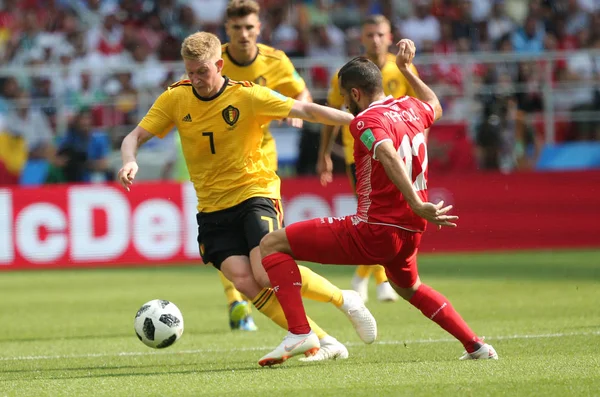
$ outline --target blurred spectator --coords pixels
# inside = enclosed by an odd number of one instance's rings
[[[193,10],[202,29],[202,30],[217,33],[223,39],[223,22],[228,0],[182,0],[182,3],[190,6]]]
[[[492,3],[496,2],[496,0],[467,0],[471,2],[471,13],[473,21],[477,23],[483,22],[488,20],[492,7]]]
[[[506,15],[505,0],[492,0],[493,4],[490,17],[487,23],[487,30],[489,39],[494,43],[495,43],[502,38],[514,30],[514,25],[511,19]]]
[[[489,102],[485,110],[486,118],[478,130],[476,139],[479,168],[486,170],[499,170],[506,173],[518,170],[532,170],[541,150],[542,142],[533,129],[527,122],[525,113],[517,109],[517,101],[510,95],[496,95],[493,101]]]
[[[415,0],[414,14],[406,20],[397,23],[402,37],[410,39],[414,41],[417,48],[421,47],[424,41],[436,42],[440,39],[441,31],[440,25],[438,19],[430,13],[431,5],[431,0]]]
[[[479,28],[476,22],[473,18],[472,9],[472,4],[471,0],[457,0],[458,6],[456,11],[456,15],[452,23],[452,36],[453,40],[457,40],[465,39],[468,44],[469,50],[479,50],[480,39]]]
[[[296,28],[287,21],[287,12],[288,10],[282,7],[272,9],[268,14],[268,22],[263,30],[263,35],[268,37],[268,44],[285,52],[290,57],[295,57],[302,56],[304,52],[304,44],[301,39],[301,36]]]
[[[13,134],[7,129],[4,116],[0,115],[0,186],[7,185],[18,185],[21,172],[25,164],[27,157],[27,146],[25,140],[22,136]]]
[[[107,97],[103,90],[93,81],[93,76],[89,70],[83,70],[79,75],[78,73],[79,80],[76,85],[67,90],[65,94],[65,101],[68,108],[70,116],[74,116],[81,108],[90,108],[101,105],[104,103]]]
[[[570,35],[574,35],[580,32],[580,31],[589,27],[590,18],[588,13],[581,8],[577,0],[567,0],[567,5],[565,14],[566,20],[566,33]]]
[[[51,182],[103,182],[114,179],[109,165],[108,158],[111,150],[110,141],[106,133],[98,130],[94,130],[92,126],[92,115],[89,109],[82,109],[73,120],[70,128],[67,134],[59,143],[58,154],[64,165],[61,167],[57,167],[57,172],[51,174]]]
[[[104,2],[101,0],[75,0],[69,2],[77,14],[83,25],[84,26],[91,30],[97,28],[103,23],[106,12],[103,8],[112,7],[112,5],[108,2]]]
[[[200,30],[200,26],[194,11],[193,8],[188,5],[182,5],[179,9],[178,17],[174,24],[171,27],[170,32],[173,37],[181,41],[186,37],[190,35],[199,30]]]
[[[333,56],[342,57],[346,57],[345,40],[344,33],[334,25],[323,22],[314,22],[310,28],[307,52],[307,56],[317,59],[320,58],[325,58]]]
[[[543,51],[544,44],[545,30],[542,22],[536,19],[532,16],[528,16],[523,27],[514,32],[512,38],[513,47],[517,53],[518,52],[536,54]]]
[[[104,11],[104,19],[102,24],[87,31],[87,47],[90,51],[100,53],[103,57],[103,63],[105,67],[111,65],[117,66],[120,60],[120,56],[124,50],[123,36],[124,38],[124,28],[119,22],[117,15],[118,9],[116,5],[111,7],[107,7]]]
[[[519,109],[528,113],[539,112],[543,109],[542,89],[543,69],[542,70],[543,64],[534,62],[521,62],[519,65],[519,74],[517,80],[521,87],[516,95],[517,104]]]
[[[21,90],[17,95],[15,103],[15,108],[10,111],[6,118],[6,129],[12,135],[22,137],[27,147],[27,162],[21,176],[21,183],[29,185],[35,185],[44,183],[51,163],[55,161],[55,154],[53,142],[54,138],[50,123],[46,115],[37,108],[32,106],[30,95],[25,91]]]
[[[157,86],[166,86],[165,79],[167,75],[166,69],[160,62],[155,54],[151,52],[147,44],[141,42],[134,46],[131,53],[127,53],[124,57],[123,61],[129,64],[136,64],[135,72],[132,77],[132,81],[133,85],[136,90],[142,90],[155,88]]]
[[[324,95],[332,72],[345,59],[362,53],[358,26],[366,16],[382,12],[394,19],[394,38],[409,37],[415,41],[419,52],[435,55],[418,68],[425,82],[433,84],[445,107],[443,123],[464,127],[464,143],[471,139],[478,144],[483,164],[494,164],[491,168],[522,169],[522,163],[505,154],[503,147],[515,147],[523,140],[531,147],[531,132],[525,121],[544,111],[543,89],[551,89],[556,119],[569,127],[556,135],[560,139],[600,139],[600,57],[592,56],[588,51],[600,49],[600,2],[594,0],[263,0],[263,41],[283,50],[293,58],[307,55],[312,61],[296,65],[317,95]],[[209,30],[223,38],[223,18],[227,0],[0,0],[0,62],[5,68],[0,78],[0,115],[6,115],[3,149],[23,143],[33,145],[24,180],[32,180],[30,171],[37,160],[56,165],[60,162],[49,148],[45,158],[35,146],[52,146],[55,131],[60,135],[65,133],[73,117],[79,118],[80,108],[89,108],[95,124],[108,129],[114,142],[118,143],[120,134],[138,122],[138,112],[150,105],[147,93],[162,89],[182,71],[161,61],[180,61],[180,41],[195,30]],[[462,56],[474,51],[498,51],[501,55],[516,52],[535,55],[545,51],[587,50],[553,61],[476,63]],[[49,125],[49,133],[43,127],[29,131],[16,125],[16,117],[29,124]],[[17,104],[32,103],[30,111],[13,110],[15,99]],[[546,81],[547,62],[552,62],[552,81]],[[512,131],[514,144],[507,144],[506,131]],[[443,153],[440,142],[432,151]],[[458,54],[460,62],[451,60]],[[37,68],[30,74],[29,66]]]
[[[568,104],[574,119],[574,134],[569,138],[580,140],[592,140],[596,138],[596,131],[598,122],[590,119],[589,113],[597,108],[596,104],[598,92],[598,84],[600,73],[600,58],[590,54],[583,52],[567,58],[567,78],[570,83],[570,88],[563,94],[570,99]],[[583,48],[589,50],[600,49],[600,37],[593,39],[589,39],[587,43],[583,44]]]
[[[369,16],[384,13],[383,6],[381,1],[365,0],[340,0],[338,1],[329,1],[329,7],[330,9],[329,14],[332,23],[343,30],[354,27],[360,26],[363,20]]]
[[[12,35],[7,47],[5,55],[6,60],[18,65],[24,64],[30,57],[30,53],[38,49],[40,34],[40,27],[35,12],[31,11],[27,11],[20,20],[22,24],[20,31],[16,34]]]
[[[16,78],[12,77],[2,77],[0,80],[0,115],[8,113],[13,107],[12,102],[16,99],[20,89]]]

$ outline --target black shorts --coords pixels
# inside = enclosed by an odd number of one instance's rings
[[[230,256],[239,255],[249,256],[251,250],[259,245],[262,238],[271,231],[280,229],[283,224],[283,213],[280,200],[260,197],[255,197],[247,200],[233,207],[224,210],[208,213],[197,213],[198,231],[198,242],[200,246],[200,253],[204,263],[210,263],[219,270],[222,262]]]
[[[357,180],[356,171],[356,167],[355,162],[351,164],[346,166],[347,175],[348,175],[352,188],[355,194],[356,194],[356,186]]]

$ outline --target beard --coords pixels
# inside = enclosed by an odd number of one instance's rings
[[[362,110],[357,102],[350,98],[350,102],[348,106],[348,110],[355,116],[357,116]]]

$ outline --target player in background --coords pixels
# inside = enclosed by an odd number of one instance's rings
[[[365,56],[376,64],[381,71],[383,78],[383,90],[386,95],[391,95],[396,98],[406,95],[414,97],[415,93],[404,76],[398,69],[395,62],[396,57],[388,51],[392,42],[391,26],[389,20],[382,15],[374,15],[365,19],[361,28],[361,42],[365,51]],[[376,266],[358,265],[351,283],[353,289],[359,293],[365,302],[368,300],[368,284],[371,273],[375,277],[377,297],[379,301],[395,301],[399,298],[389,283],[383,266]],[[317,168],[323,186],[332,181],[332,172],[331,149],[340,127],[323,126]],[[356,167],[353,152],[354,139],[348,127],[342,127],[342,139],[347,172],[351,184],[356,193]],[[344,101],[339,91],[337,72],[332,78],[327,100],[328,105],[340,109],[344,107]],[[411,70],[418,75],[415,67],[411,64]]]
[[[215,35],[200,31],[183,40],[181,53],[189,80],[182,80],[172,85],[160,95],[136,128],[124,138],[121,148],[123,166],[119,172],[119,180],[128,191],[131,187],[138,169],[135,156],[139,146],[154,136],[164,138],[175,126],[178,130],[187,167],[197,195],[198,203],[197,219],[199,231],[198,242],[204,263],[211,263],[233,282],[237,290],[249,298],[257,309],[283,328],[288,328],[285,316],[273,291],[261,262],[259,242],[266,234],[281,227],[280,179],[268,165],[268,160],[260,147],[264,132],[261,126],[275,119],[298,118],[317,123],[348,124],[354,117],[349,113],[307,102],[298,101],[251,82],[236,82],[222,75],[221,43]],[[301,287],[305,297],[319,301],[332,303],[348,317],[359,335],[364,341],[371,342],[372,336],[369,332],[376,327],[375,320],[355,291],[342,291],[327,280],[307,268],[303,268]],[[349,357],[346,347],[310,321],[320,341],[321,349],[308,351],[317,360]]]
[[[495,350],[475,334],[443,295],[421,282],[417,268],[417,254],[423,232],[428,221],[440,226],[455,227],[456,216],[447,214],[453,206],[444,207],[442,202],[434,204],[427,201],[427,153],[425,131],[433,122],[441,117],[442,109],[437,96],[410,69],[415,52],[414,42],[402,39],[398,44],[397,65],[415,91],[418,99],[406,96],[397,99],[384,95],[381,73],[377,66],[366,58],[355,58],[340,69],[338,77],[345,104],[356,117],[350,125],[351,132],[355,139],[354,150],[356,165],[358,202],[356,215],[339,218],[324,218],[295,223],[267,235],[261,242],[260,247],[264,266],[288,320],[289,332],[280,345],[260,360],[260,366],[278,364],[290,357],[319,346],[319,342],[306,319],[298,283],[301,279],[295,260],[303,260],[328,264],[382,263],[396,291],[406,300],[462,343],[466,351],[461,359],[498,359]]]
[[[253,0],[231,0],[227,6],[225,28],[230,41],[222,46],[222,55],[224,62],[222,74],[234,80],[243,81],[250,81],[276,91],[283,95],[301,101],[313,101],[311,96],[302,77],[298,74],[291,62],[284,52],[262,44],[256,43],[261,31],[261,23],[259,19],[260,8],[257,2]],[[230,328],[251,331],[257,329],[250,315],[250,305],[235,288],[231,282],[219,272],[229,307]],[[268,122],[264,127],[264,137],[262,143],[262,148],[268,159],[269,167],[277,172],[278,167],[278,160],[275,141],[271,135]],[[302,128],[302,119],[287,119],[290,126]]]

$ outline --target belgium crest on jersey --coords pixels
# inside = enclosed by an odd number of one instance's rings
[[[266,86],[266,82],[267,84],[265,77],[261,76],[260,76],[254,80],[255,83],[260,85],[262,86]]]
[[[222,115],[225,122],[231,126],[232,126],[238,121],[240,113],[239,109],[231,105],[229,105],[222,111]]]

